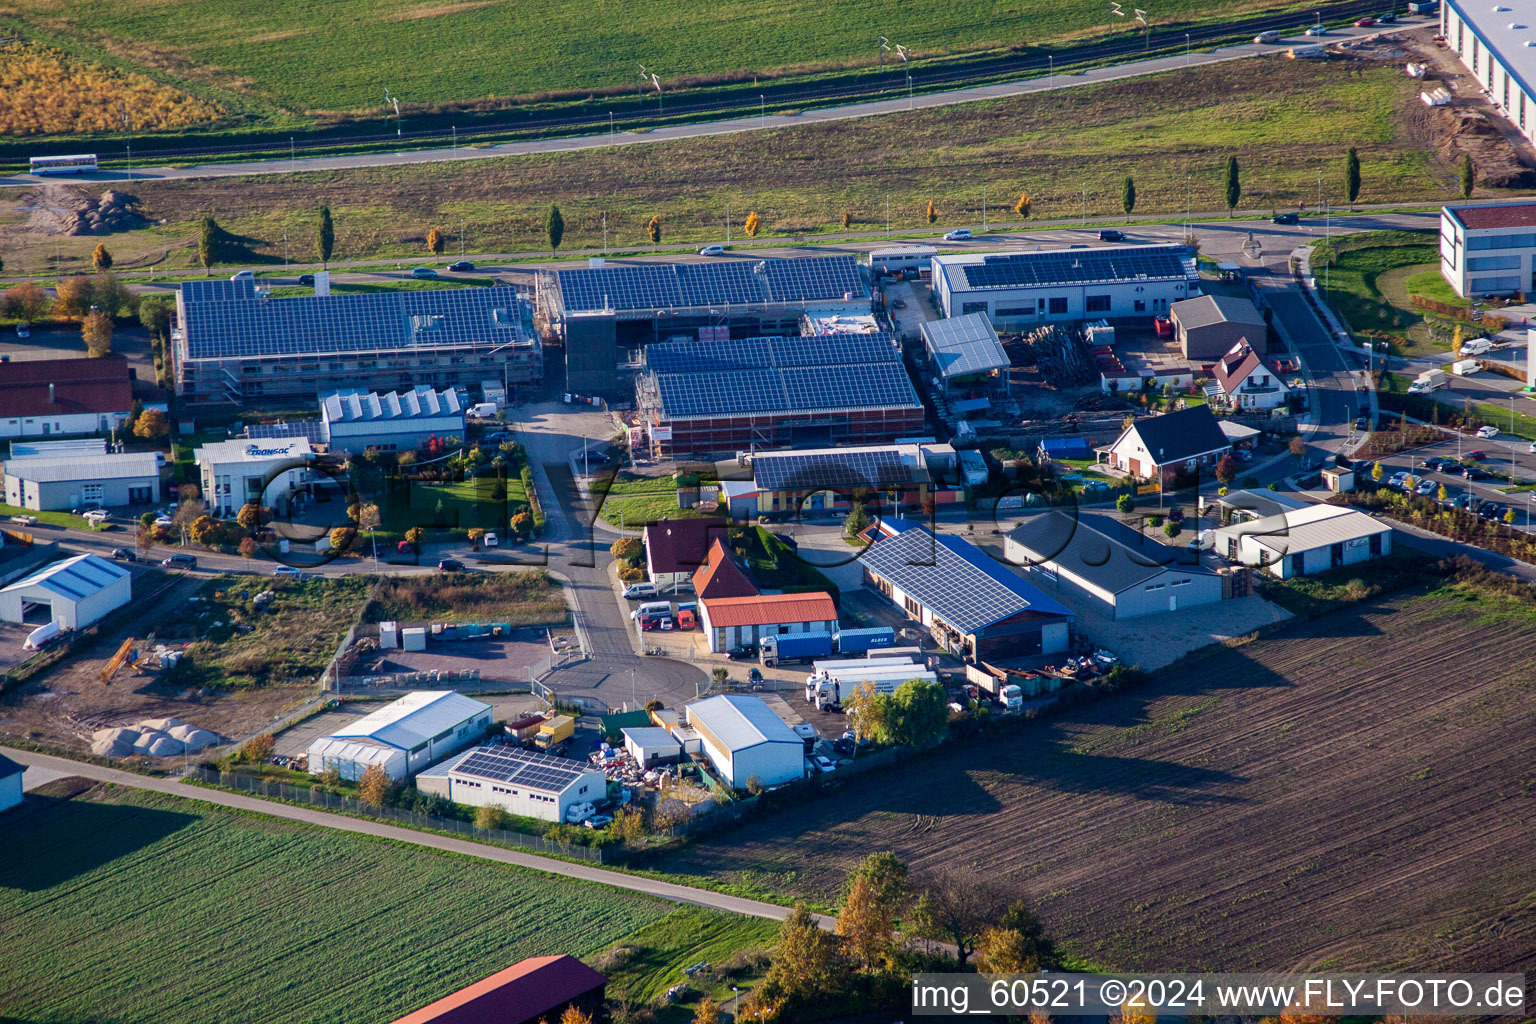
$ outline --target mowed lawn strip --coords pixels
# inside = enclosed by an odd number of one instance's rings
[[[897,769],[659,859],[656,869],[725,880],[773,877],[786,893],[833,900],[844,871],[866,850],[891,849],[919,870],[967,862],[1007,881],[1038,907],[1050,932],[1089,962],[1120,969],[1250,969],[1255,965],[1326,965],[1333,969],[1528,966],[1536,957],[1536,922],[1507,914],[1536,891],[1536,816],[1530,810],[1536,719],[1527,642],[1535,617],[1527,603],[1461,587],[1411,590],[1342,610],[1251,642],[1197,654],[1139,689],[997,737],[949,746]]]
[[[7,1015],[35,1021],[131,1020],[138,1024],[183,1024],[187,1021],[345,1022],[392,1019],[531,955],[564,952],[585,957],[676,912],[670,905],[646,897],[487,863],[215,809],[157,794],[129,793],[109,787],[11,820],[0,853],[0,1001]]]
[[[726,204],[738,229],[748,210],[759,213],[758,245],[803,234],[842,233],[841,214],[848,210],[852,232],[885,230],[887,206],[894,231],[928,231],[926,203],[934,200],[940,226],[981,223],[985,196],[993,223],[1008,219],[1021,190],[1031,195],[1034,219],[1074,218],[1086,214],[1119,219],[1124,175],[1135,175],[1138,214],[1224,209],[1222,169],[1229,154],[1242,165],[1243,207],[1293,208],[1298,200],[1315,201],[1318,166],[1341,166],[1345,146],[1358,146],[1362,167],[1361,202],[1442,199],[1453,172],[1437,163],[1406,124],[1418,92],[1399,67],[1351,62],[1289,62],[1277,59],[1223,64],[1022,98],[719,137],[545,155],[239,179],[139,182],[134,187],[146,217],[167,223],[115,238],[113,253],[166,252],[161,270],[196,266],[195,220],[216,205],[223,228],[242,239],[241,262],[282,264],[284,239],[312,236],[314,202],[323,196],[336,216],[336,258],[422,257],[427,227],[441,224],[453,249],[465,232],[471,253],[546,250],[545,220],[550,203],[559,204],[566,224],[563,249],[600,248],[619,249],[648,246],[646,223],[659,213],[665,243],[723,241]],[[0,256],[14,272],[45,271],[43,246],[23,247],[20,232],[11,242],[0,236]],[[93,239],[62,240],[64,262],[88,261]],[[226,200],[232,188],[248,200],[236,210]]]

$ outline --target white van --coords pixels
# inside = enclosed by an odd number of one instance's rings
[[[1279,42],[1281,38],[1281,34],[1277,31],[1273,30],[1269,30],[1260,33],[1254,37],[1253,42],[1256,44],[1274,44]]]
[[[658,591],[654,584],[649,582],[638,582],[627,586],[623,589],[625,598],[631,600],[640,600],[657,597]]]
[[[1462,357],[1472,357],[1484,354],[1492,350],[1495,346],[1489,340],[1482,338],[1464,342],[1461,349]]]
[[[645,616],[671,616],[672,606],[670,602],[663,601],[646,603],[630,613],[633,621]]]

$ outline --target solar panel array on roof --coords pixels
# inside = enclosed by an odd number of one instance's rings
[[[327,441],[329,435],[324,422],[320,420],[305,420],[270,424],[250,424],[245,428],[244,437],[256,440],[273,440],[302,437],[313,443],[322,443]]]
[[[745,370],[750,371],[773,367],[819,366],[892,362],[900,356],[894,339],[888,332],[864,335],[840,335],[744,338],[710,342],[682,341],[649,345],[645,351],[646,366],[652,371],[662,373]]]
[[[753,461],[754,481],[760,489],[777,490],[827,487],[834,488],[879,487],[907,482],[912,479],[912,468],[903,461],[898,451],[886,450],[851,450],[847,452],[789,453],[759,454]]]
[[[909,525],[894,535],[881,538],[859,556],[865,568],[888,581],[962,633],[971,633],[1025,611],[1064,616],[1071,614],[1066,608],[990,559],[986,553],[961,538],[944,534],[935,535],[921,526]]]
[[[960,266],[968,288],[975,289],[1070,284],[1148,279],[1186,279],[1191,271],[1189,250],[1182,246],[1139,246],[1127,247],[1070,249],[987,255],[981,264],[967,263]]]
[[[561,793],[587,770],[584,764],[568,759],[512,747],[489,746],[475,749],[455,765],[452,772],[554,793]]]
[[[656,374],[656,388],[665,416],[672,418],[804,410],[836,410],[901,407],[914,407],[920,404],[904,369],[899,363],[881,363],[862,366],[814,366],[746,371]]]
[[[841,300],[849,294],[864,300],[871,296],[853,256],[754,260],[743,259],[681,264],[658,263],[559,270],[554,275],[561,303],[567,313],[762,304]]]
[[[1009,368],[1010,361],[985,311],[920,324],[920,331],[929,348],[934,354],[940,375],[947,378]]]
[[[249,281],[193,282],[183,284],[183,324],[189,358],[208,359],[271,355],[322,354],[517,342],[528,338],[531,317],[526,300],[510,287],[454,288],[266,300],[257,297]]]

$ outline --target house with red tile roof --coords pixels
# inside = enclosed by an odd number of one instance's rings
[[[396,1020],[392,1024],[533,1024],[545,1020],[553,1024],[569,1006],[575,1006],[597,1018],[605,996],[606,977],[569,954],[529,958]]]
[[[759,591],[733,557],[722,538],[716,537],[711,544],[705,565],[694,572],[692,579],[695,594],[698,599],[742,597],[757,595]]]
[[[704,598],[699,601],[700,621],[712,652],[727,652],[737,646],[757,643],[763,636],[822,631],[835,632],[838,628],[836,605],[829,593],[823,592],[807,592],[731,597]]]
[[[1230,408],[1266,410],[1285,405],[1293,391],[1274,366],[1265,363],[1245,340],[1241,340],[1219,359],[1213,368],[1213,377],[1223,402]]]
[[[119,355],[100,358],[13,360],[0,365],[0,438],[24,438],[100,434],[122,428],[130,416],[133,403],[133,382],[125,359]]]

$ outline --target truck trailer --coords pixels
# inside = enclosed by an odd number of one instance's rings
[[[832,636],[837,652],[844,655],[862,654],[872,650],[892,648],[895,644],[895,629],[888,627],[840,630]]]
[[[778,664],[799,661],[811,661],[831,655],[833,647],[832,635],[828,630],[765,636],[760,640],[759,659],[764,667],[773,667]]]
[[[1439,369],[1424,370],[1408,388],[1408,394],[1425,394],[1446,387],[1448,383],[1448,378],[1444,371]]]
[[[534,739],[534,745],[539,749],[547,751],[570,739],[574,733],[575,719],[569,716],[558,716],[545,722],[540,728]]]

